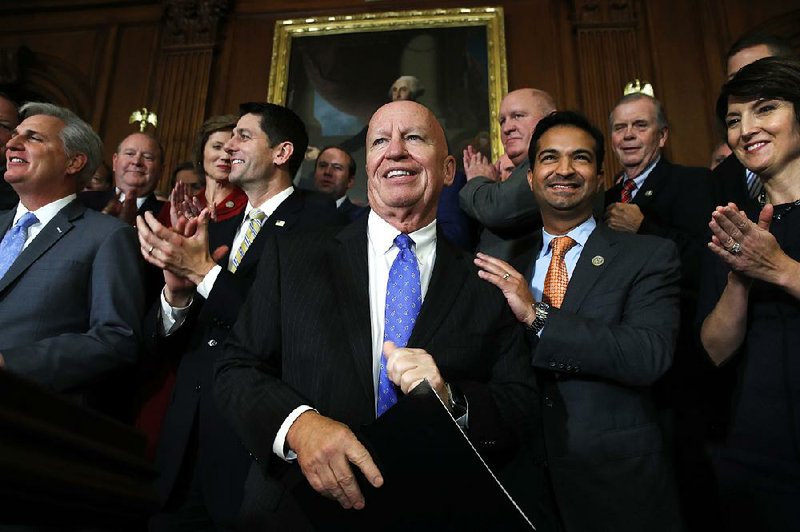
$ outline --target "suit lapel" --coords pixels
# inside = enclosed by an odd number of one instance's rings
[[[577,312],[588,293],[608,266],[614,259],[617,253],[612,230],[598,223],[595,229],[589,237],[574,270],[568,286],[562,306],[563,309],[572,312]]]
[[[293,193],[286,198],[268,218],[264,220],[263,224],[251,246],[248,249],[237,271],[242,270],[246,270],[257,265],[266,242],[272,234],[276,234],[291,228],[296,224],[304,205],[304,200],[301,191],[296,189]],[[230,254],[237,250],[231,250],[226,258],[226,265]]]
[[[437,227],[436,257],[427,292],[407,345],[414,347],[423,346],[430,342],[431,338],[438,330],[442,322],[449,313],[453,303],[471,270],[465,256],[452,246]]]
[[[13,219],[16,213],[16,208],[14,208],[0,215],[0,241],[12,226]]]
[[[59,240],[74,228],[72,221],[82,216],[86,209],[77,199],[71,202],[59,211],[22,252],[0,281],[0,291],[4,290],[7,286],[23,273],[27,268],[37,260]],[[14,210],[10,214],[13,220]]]
[[[369,293],[369,280],[367,246],[367,224],[368,216],[364,216],[342,229],[336,236],[338,246],[333,247],[328,257],[329,261],[330,280],[338,300],[345,332],[356,369],[356,377],[369,397],[374,397],[372,361],[372,338]]]
[[[662,154],[661,158],[647,177],[641,189],[636,194],[632,202],[640,207],[644,207],[650,204],[654,200],[664,187],[667,184],[670,164]]]

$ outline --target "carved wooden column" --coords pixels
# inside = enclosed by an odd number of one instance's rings
[[[645,18],[642,13],[643,3],[639,0],[574,0],[572,17],[575,33],[578,67],[578,77],[582,107],[587,116],[606,134],[607,146],[604,168],[607,189],[612,183],[613,178],[621,169],[611,148],[608,132],[608,116],[613,106],[622,95],[625,84],[634,79],[644,79],[653,82],[650,56],[647,52],[648,47],[641,28]],[[654,84],[658,98],[658,87]]]
[[[166,191],[171,172],[178,163],[190,159],[195,136],[205,117],[213,58],[224,16],[229,8],[230,0],[164,0],[164,19],[162,29],[161,47],[150,106],[159,116],[157,134],[165,148],[165,170],[159,189]]]

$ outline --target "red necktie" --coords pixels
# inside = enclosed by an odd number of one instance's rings
[[[547,271],[544,283],[543,296],[543,302],[557,308],[561,307],[567,287],[569,279],[567,270],[564,258],[566,254],[576,243],[573,239],[567,236],[553,238],[551,242],[552,255],[550,264]]]
[[[632,196],[633,192],[636,188],[636,182],[632,179],[627,179],[624,183],[622,188],[621,195],[621,203],[628,203],[632,200]]]

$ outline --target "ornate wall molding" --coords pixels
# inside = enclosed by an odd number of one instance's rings
[[[225,16],[230,9],[231,0],[164,0],[164,24],[163,43],[164,47],[191,45],[214,45],[217,41],[219,30]]]

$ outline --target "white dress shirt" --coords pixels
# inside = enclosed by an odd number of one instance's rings
[[[400,250],[393,243],[394,238],[401,233],[373,211],[369,211],[367,232],[368,240],[367,247],[370,312],[372,339],[373,382],[375,407],[377,410],[377,391],[384,334],[386,292],[390,268]],[[423,301],[427,292],[436,256],[436,220],[426,226],[408,235],[414,243],[413,249],[416,256],[420,272],[421,293]],[[293,451],[284,454],[286,434],[293,423],[303,412],[314,409],[307,405],[302,405],[294,410],[283,422],[273,442],[273,452],[285,460],[292,460],[297,457]]]
[[[16,212],[12,223],[12,227],[28,212],[32,212],[39,221],[28,227],[26,239],[22,249],[24,250],[50,221],[55,217],[57,213],[76,198],[78,194],[72,194],[54,201],[45,205],[34,211],[30,211],[19,201]],[[3,235],[0,235],[1,240]]]

